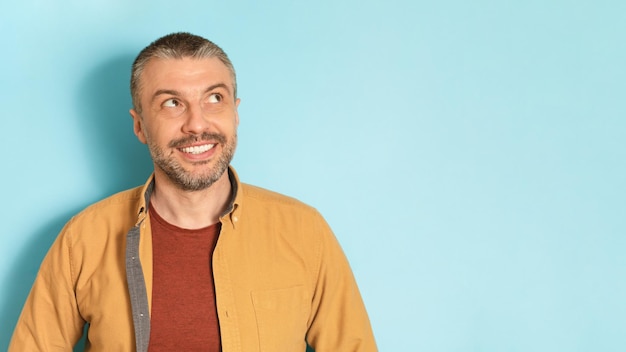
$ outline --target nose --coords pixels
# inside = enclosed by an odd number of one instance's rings
[[[203,112],[200,106],[189,106],[185,112],[185,118],[184,122],[182,126],[182,132],[186,134],[196,135],[201,134],[207,130],[210,124],[209,115]]]

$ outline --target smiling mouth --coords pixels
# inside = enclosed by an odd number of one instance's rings
[[[180,151],[186,153],[194,155],[200,154],[206,152],[211,149],[216,145],[214,144],[204,144],[206,145],[201,145],[182,148],[179,148]]]

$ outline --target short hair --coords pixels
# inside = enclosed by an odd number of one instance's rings
[[[141,85],[140,80],[141,75],[147,63],[153,58],[171,59],[194,58],[198,59],[203,58],[217,58],[227,67],[230,72],[233,83],[233,92],[235,99],[237,96],[237,87],[235,70],[230,60],[225,52],[218,46],[212,42],[200,36],[184,32],[179,32],[166,35],[156,40],[142,50],[133,63],[131,72],[130,89],[133,106],[138,113],[141,113],[140,96]]]

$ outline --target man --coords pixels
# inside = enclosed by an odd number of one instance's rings
[[[144,186],[120,193],[90,206],[68,222],[45,258],[17,325],[9,351],[70,351],[88,323],[86,350],[91,351],[305,351],[307,344],[317,351],[375,351],[376,347],[367,314],[347,261],[329,227],[316,210],[291,198],[239,182],[237,175],[229,165],[236,147],[238,120],[235,70],[226,54],[209,40],[186,33],[174,33],[159,39],[144,49],[134,61],[131,78],[132,116],[135,134],[149,149],[154,165],[154,173]]]

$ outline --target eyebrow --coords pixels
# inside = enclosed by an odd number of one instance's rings
[[[179,96],[183,95],[178,91],[177,90],[165,89],[158,89],[153,95],[151,99],[151,102],[155,102],[154,101],[158,96],[163,95],[168,95]],[[232,94],[230,90],[226,84],[224,83],[216,83],[206,88],[203,93],[207,93],[218,88],[222,88],[229,92],[229,94]]]

